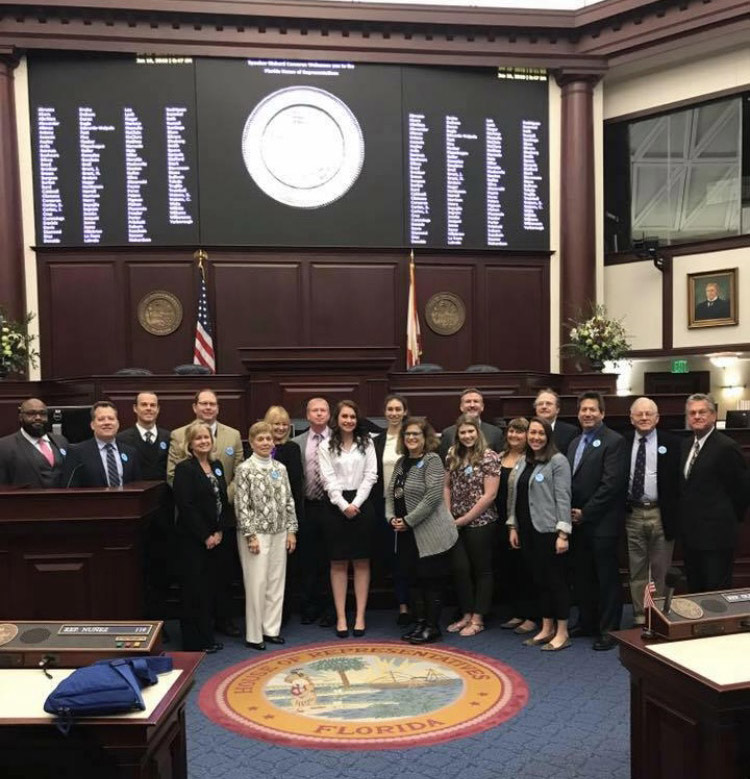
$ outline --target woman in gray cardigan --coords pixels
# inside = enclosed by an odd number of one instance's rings
[[[567,458],[558,452],[554,444],[552,430],[548,422],[540,418],[530,420],[527,436],[527,456],[516,464],[516,477],[510,491],[508,520],[510,545],[526,554],[539,591],[542,620],[541,630],[523,643],[528,646],[540,646],[547,651],[557,651],[570,646],[567,627],[570,607],[570,598],[566,572],[571,524],[571,471]]]
[[[401,427],[397,449],[404,455],[396,464],[386,496],[386,518],[395,532],[394,540],[400,572],[409,583],[416,620],[414,626],[401,637],[413,644],[429,643],[440,639],[439,621],[442,604],[442,587],[445,576],[451,569],[451,552],[458,537],[453,518],[443,500],[444,469],[440,456],[435,453],[438,443],[434,430],[426,419],[413,417],[406,420]]]

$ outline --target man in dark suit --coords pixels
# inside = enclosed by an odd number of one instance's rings
[[[721,319],[730,317],[730,305],[728,300],[723,298],[719,297],[719,288],[717,284],[713,282],[706,283],[706,299],[698,303],[695,310],[695,320],[702,320]]]
[[[177,543],[174,525],[174,505],[171,492],[167,491],[159,511],[154,514],[148,524],[145,539],[145,585],[146,617],[154,619],[166,619],[168,598],[170,585],[177,575],[174,562]],[[170,431],[157,426],[160,408],[157,394],[145,391],[137,394],[133,408],[136,419],[134,426],[118,432],[117,443],[128,445],[136,451],[142,479],[154,481],[166,481],[167,463],[170,440]]]
[[[504,447],[504,436],[502,431],[494,425],[481,421],[481,415],[484,409],[484,402],[482,394],[475,388],[466,388],[460,396],[459,408],[460,414],[464,414],[478,420],[487,443],[488,447],[499,453]],[[451,425],[442,431],[438,452],[444,462],[450,447],[455,443],[456,425]]]
[[[732,439],[715,429],[716,408],[712,398],[708,395],[697,393],[688,397],[686,404],[687,423],[694,436],[682,442],[680,507],[681,533],[688,587],[691,592],[713,591],[731,588],[734,556],[741,522],[750,501],[750,476],[747,465],[739,445]]]
[[[170,431],[156,425],[160,409],[157,394],[150,392],[140,392],[136,397],[133,408],[136,418],[135,425],[119,432],[117,436],[117,441],[132,447],[137,451],[142,478],[146,480],[166,481],[167,462],[170,440]]]
[[[566,454],[570,443],[579,435],[580,431],[578,427],[558,419],[560,408],[559,395],[553,389],[547,388],[538,392],[534,402],[534,409],[536,416],[549,422],[553,430],[553,436],[554,442],[559,452]]]
[[[19,408],[20,429],[16,433],[0,438],[0,485],[28,486],[34,488],[48,488],[61,486],[63,463],[68,447],[68,442],[64,437],[47,433],[48,410],[43,401],[35,398],[31,398],[22,402]]]
[[[126,444],[117,442],[116,437],[119,427],[117,408],[109,401],[98,401],[91,408],[91,427],[94,433],[93,438],[71,447],[65,460],[63,479],[64,486],[77,487],[107,487],[116,488],[128,483],[142,479],[136,450]]]
[[[583,433],[570,444],[568,455],[572,470],[572,516],[573,528],[571,548],[575,591],[579,612],[579,622],[570,632],[571,636],[596,636],[592,648],[602,651],[613,649],[617,643],[606,633],[619,629],[622,609],[618,557],[618,539],[624,520],[627,482],[626,451],[624,438],[603,424],[605,410],[603,397],[597,392],[583,392],[578,398],[578,419]]]
[[[327,499],[319,469],[318,451],[321,446],[327,444],[331,432],[328,425],[330,418],[330,405],[324,397],[312,397],[306,403],[306,417],[310,425],[307,431],[291,440],[300,447],[304,477],[305,502],[304,519],[299,528],[298,545],[301,597],[301,624],[312,624],[319,618],[321,627],[332,627],[335,623],[333,604],[329,581],[329,566],[324,543],[323,528]]]
[[[643,601],[645,588],[649,580],[654,582],[657,596],[664,596],[666,589],[664,579],[672,560],[674,541],[679,522],[680,439],[673,434],[657,429],[659,417],[657,404],[647,397],[640,397],[630,407],[630,419],[635,431],[625,434],[628,476],[627,514],[625,523],[628,546],[630,587],[635,627],[645,623]]]

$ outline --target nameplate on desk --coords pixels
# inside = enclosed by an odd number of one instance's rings
[[[731,603],[746,602],[750,602],[750,591],[745,591],[743,592],[733,592],[723,593],[722,596],[727,602]]]
[[[66,624],[59,626],[58,635],[77,635],[81,636],[90,635],[148,635],[153,628],[152,624],[133,625],[115,624],[93,624],[81,625]]]

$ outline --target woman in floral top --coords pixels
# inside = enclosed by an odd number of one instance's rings
[[[463,636],[472,636],[484,630],[484,616],[490,609],[493,591],[492,553],[498,516],[495,502],[500,480],[500,457],[487,446],[478,421],[472,417],[463,414],[456,422],[456,439],[446,458],[445,498],[460,534],[453,555],[454,573],[462,617],[448,627],[448,632],[458,632]]]
[[[292,492],[285,466],[271,457],[274,444],[271,425],[266,422],[257,422],[249,429],[249,439],[253,454],[238,467],[235,474],[235,511],[237,519],[237,540],[244,581],[246,606],[246,646],[258,650],[265,650],[265,642],[283,644],[284,640],[280,635],[287,557],[296,547],[297,520]]]

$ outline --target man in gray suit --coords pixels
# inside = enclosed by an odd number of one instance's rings
[[[504,448],[504,436],[502,431],[494,425],[481,421],[481,415],[484,409],[484,401],[481,392],[477,389],[472,387],[463,390],[460,397],[459,408],[460,414],[465,414],[476,419],[480,422],[481,429],[489,448],[499,453]],[[456,426],[452,425],[442,431],[438,452],[444,462],[450,447],[454,444],[456,432]]]
[[[63,486],[61,483],[64,459],[67,453],[68,443],[63,436],[47,433],[48,410],[44,402],[36,398],[31,398],[24,401],[19,408],[20,429],[16,433],[0,438],[0,485],[28,486],[34,488],[47,488]]]
[[[301,624],[311,624],[319,618],[321,627],[332,627],[335,622],[328,575],[329,569],[323,536],[322,522],[327,509],[327,498],[320,475],[318,460],[318,449],[327,444],[330,434],[328,423],[330,419],[330,409],[327,399],[320,397],[313,397],[308,400],[306,407],[306,417],[311,426],[307,431],[292,439],[301,449],[305,491],[304,518],[300,523],[298,533],[299,580],[301,599]]]

